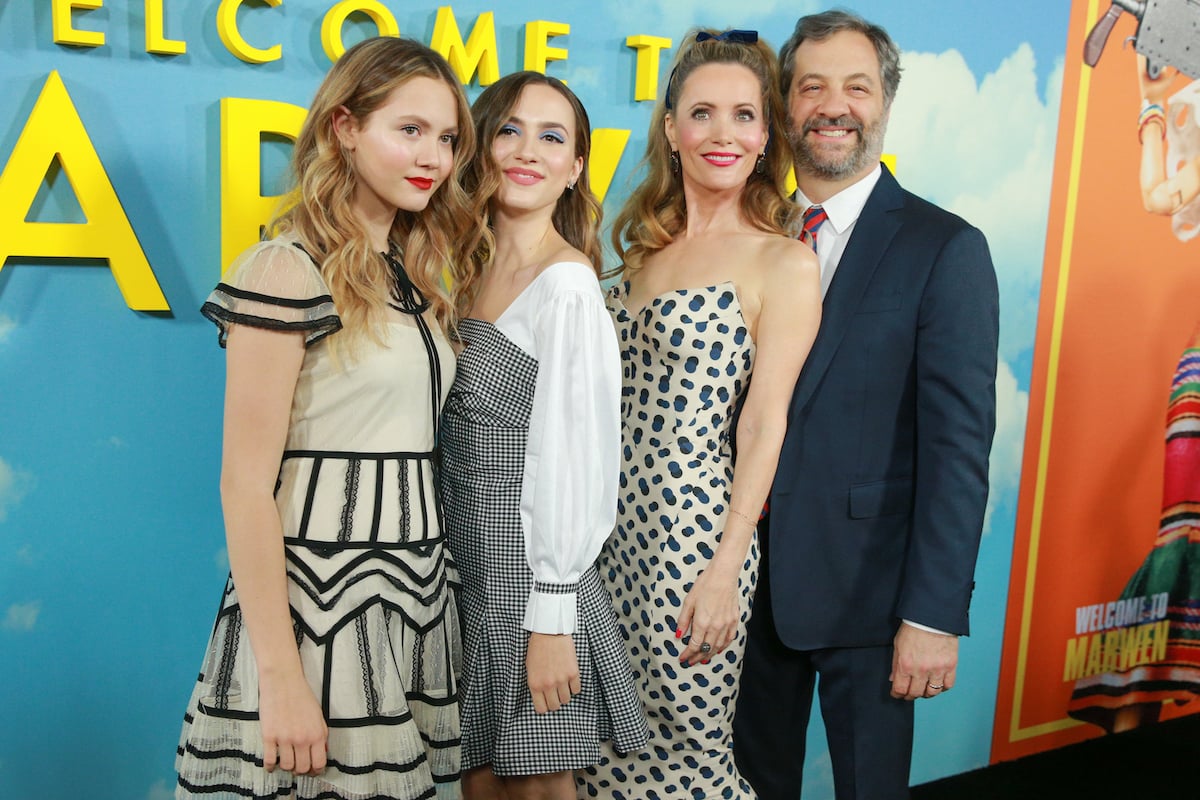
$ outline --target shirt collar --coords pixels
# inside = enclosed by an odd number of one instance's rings
[[[856,222],[881,175],[881,164],[876,164],[875,168],[860,180],[836,193],[821,204],[828,217],[824,224],[831,225],[836,234],[840,235]],[[798,187],[795,193],[796,202],[803,210],[813,204]]]

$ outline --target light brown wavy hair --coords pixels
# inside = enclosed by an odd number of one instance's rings
[[[361,123],[386,101],[392,91],[414,77],[426,77],[445,82],[457,102],[458,133],[453,145],[454,166],[449,177],[434,193],[424,211],[398,211],[388,238],[400,247],[408,277],[429,301],[433,314],[443,328],[452,330],[457,318],[443,281],[443,272],[455,276],[455,249],[472,227],[471,204],[461,186],[461,176],[476,147],[469,109],[460,82],[443,57],[418,41],[380,36],[353,45],[333,66],[318,89],[296,143],[291,164],[293,186],[266,230],[271,234],[293,233],[320,265],[351,345],[365,336],[381,343],[393,281],[390,268],[372,247],[366,230],[354,214],[352,201],[358,186],[350,151],[343,147],[334,129],[334,116],[342,106]]]
[[[612,241],[615,251],[622,264],[614,273],[640,270],[645,258],[671,244],[685,227],[687,212],[681,174],[674,173],[671,166],[671,147],[665,131],[665,121],[687,80],[698,67],[708,64],[734,64],[746,67],[757,77],[761,89],[760,100],[768,133],[763,172],[752,171],[740,196],[739,208],[744,219],[755,228],[768,232],[787,234],[798,211],[786,192],[786,181],[792,165],[792,157],[786,133],[786,111],[777,90],[779,79],[778,62],[771,48],[762,40],[750,43],[717,38],[722,32],[712,29],[695,29],[688,33],[675,59],[671,76],[650,123],[646,152],[642,162],[646,176],[627,200],[612,227]],[[698,42],[700,32],[713,37]]]
[[[476,138],[480,149],[463,176],[464,188],[475,204],[470,217],[483,220],[478,236],[466,241],[461,251],[464,274],[453,288],[454,303],[459,314],[465,314],[474,302],[481,276],[494,260],[495,241],[492,232],[492,204],[501,184],[501,170],[492,153],[492,145],[503,125],[509,121],[524,89],[532,85],[549,86],[568,101],[574,116],[574,156],[583,159],[584,167],[573,190],[564,191],[558,200],[552,216],[553,227],[567,242],[585,255],[599,276],[603,255],[599,237],[602,209],[590,187],[587,165],[591,146],[591,128],[587,111],[576,95],[558,79],[533,71],[522,71],[507,75],[485,89],[472,106]]]

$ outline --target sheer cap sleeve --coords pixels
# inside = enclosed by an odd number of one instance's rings
[[[225,346],[230,326],[236,324],[273,330],[304,332],[306,347],[343,327],[329,290],[313,260],[292,239],[278,238],[255,245],[239,256],[201,308],[201,313],[218,326],[220,346]]]

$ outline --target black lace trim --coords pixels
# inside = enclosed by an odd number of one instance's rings
[[[426,635],[418,632],[413,649],[413,656],[411,673],[409,677],[409,684],[413,691],[424,694],[425,684],[423,679],[425,671],[425,657]]]
[[[420,551],[426,549],[432,549],[432,545],[439,545],[444,543],[445,535],[430,538],[397,542],[357,541],[342,542],[295,537],[284,537],[284,543],[316,551],[343,552],[357,550],[401,551]]]
[[[353,528],[354,512],[357,504],[361,467],[361,459],[350,459],[345,475],[344,502],[341,518],[341,527],[338,534],[338,542],[349,542],[352,528]]]
[[[357,460],[431,460],[434,456],[436,451],[392,451],[388,452],[366,451],[344,451],[300,449],[292,449],[283,451],[282,459],[299,458]]]
[[[305,345],[309,346],[342,329],[342,322],[335,313],[318,319],[293,322],[287,322],[275,319],[233,312],[222,306],[210,301],[201,306],[201,314],[218,325],[218,342],[223,349],[226,345],[229,325],[239,324],[262,329],[282,331],[311,333],[306,339]]]
[[[398,489],[401,516],[400,521],[401,543],[407,544],[410,538],[412,519],[410,492],[410,485],[407,464],[401,464],[397,471],[399,484]]]
[[[237,631],[241,624],[241,615],[239,609],[234,615],[224,632],[222,648],[222,657],[216,682],[216,692],[218,707],[224,710],[228,708],[228,697],[232,683],[232,671],[237,655],[239,640]]]
[[[332,296],[328,294],[321,295],[311,298],[297,299],[280,297],[244,290],[220,281],[215,290],[235,298],[260,302],[265,304],[298,309],[314,308],[326,303],[332,303]]]
[[[375,717],[381,714],[378,694],[375,687],[375,674],[367,629],[368,623],[366,617],[360,615],[355,622],[355,629],[360,661],[360,672],[363,684],[364,695],[366,699],[368,716]]]

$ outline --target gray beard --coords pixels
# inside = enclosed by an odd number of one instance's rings
[[[886,130],[886,116],[872,126],[864,126],[853,117],[845,116],[837,118],[814,117],[806,121],[799,131],[789,124],[788,136],[793,152],[797,171],[825,180],[836,181],[855,176],[879,160],[882,153],[883,141]],[[848,128],[858,132],[858,140],[853,150],[843,155],[828,154],[810,144],[805,135],[819,126]]]

